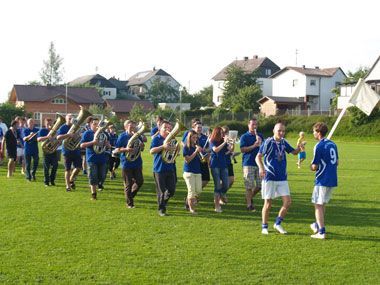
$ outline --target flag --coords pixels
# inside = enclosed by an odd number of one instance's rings
[[[375,106],[376,106],[380,99],[380,95],[376,93],[373,89],[360,78],[358,82],[355,87],[354,91],[349,100],[349,103],[357,107],[362,111],[368,116],[370,115]]]

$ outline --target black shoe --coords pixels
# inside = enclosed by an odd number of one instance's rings
[[[70,186],[73,190],[74,188],[75,190],[76,186],[74,182],[70,182]]]
[[[34,181],[36,181],[36,178],[34,174],[32,177],[33,182]]]
[[[71,188],[69,187],[67,187],[66,190],[66,192],[71,192]]]
[[[247,207],[247,211],[254,212],[256,212],[256,208],[252,205],[251,205]]]
[[[98,189],[99,191],[103,191],[104,190],[104,186],[102,184],[98,184]]]
[[[53,181],[51,182],[50,183],[51,186],[56,186],[55,182]]]
[[[189,207],[187,198],[185,198],[185,208],[184,206],[185,210],[189,211],[190,209],[190,207]]]
[[[92,193],[91,196],[91,200],[97,200],[97,194],[96,193]]]

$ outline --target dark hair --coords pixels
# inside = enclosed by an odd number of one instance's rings
[[[257,121],[259,120],[255,117],[253,117],[248,120],[250,121]]]
[[[94,117],[91,116],[86,119],[86,123],[89,124],[94,120]]]
[[[223,131],[221,127],[219,126],[217,126],[217,128],[216,126],[212,132],[210,139],[210,141],[214,142],[219,143],[223,140]]]
[[[193,130],[189,130],[187,136],[186,141],[186,145],[189,149],[191,146],[191,139],[193,135],[199,135]]]
[[[229,132],[229,127],[225,125],[226,126],[222,126],[223,133],[224,132]]]
[[[328,131],[328,128],[326,124],[322,122],[317,122],[315,125],[314,123],[313,130],[321,134],[322,136],[322,138],[323,136],[324,138]]]
[[[13,126],[18,124],[18,121],[16,120],[12,120],[11,123],[12,128]]]

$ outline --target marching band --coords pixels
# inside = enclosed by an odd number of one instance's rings
[[[15,120],[0,150],[4,152],[4,145],[7,145],[7,153],[10,160],[8,168],[8,177],[13,176],[17,154],[16,142],[23,138],[23,154],[26,164],[25,176],[28,181],[35,181],[38,164],[38,142],[41,142],[41,148],[43,152],[44,183],[46,187],[55,186],[60,152],[62,152],[64,162],[66,191],[70,192],[76,188],[75,181],[82,167],[82,160],[81,153],[85,150],[85,163],[92,200],[97,200],[97,192],[103,190],[108,171],[112,180],[116,178],[115,170],[121,163],[126,207],[135,208],[135,198],[144,183],[142,153],[145,147],[146,137],[144,136],[145,124],[129,120],[124,121],[124,132],[118,136],[114,125],[106,120],[100,120],[82,107],[76,119],[72,114],[68,114],[64,117],[58,114],[55,122],[50,118],[44,119],[44,126],[40,129],[35,128],[33,119],[27,119],[27,125],[22,131],[22,137],[18,123],[20,119]],[[211,134],[209,128],[204,126],[199,119],[193,119],[191,129],[185,132],[180,142],[176,140],[176,136],[184,128],[178,120],[174,126],[168,121],[159,116],[156,121],[157,126],[152,129],[151,136],[150,154],[153,155],[153,175],[156,186],[158,210],[159,216],[166,216],[168,200],[175,195],[177,181],[176,158],[180,154],[181,146],[184,159],[183,176],[188,192],[186,199],[186,208],[191,214],[196,214],[195,206],[199,203],[201,192],[210,180],[210,169],[214,182],[214,200],[216,213],[222,212],[221,205],[227,203],[227,191],[232,184],[234,176],[231,158],[234,154],[234,146],[237,134],[229,131],[228,127],[215,127]],[[255,145],[264,138],[256,136]]]

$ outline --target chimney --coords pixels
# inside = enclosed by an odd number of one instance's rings
[[[315,66],[315,69],[319,69],[319,66]]]
[[[253,58],[254,59],[258,59],[258,55],[254,55]]]
[[[305,69],[306,68],[305,65],[302,65],[302,68]]]
[[[248,57],[246,55],[243,59],[245,60],[243,61],[247,61],[248,59]]]

